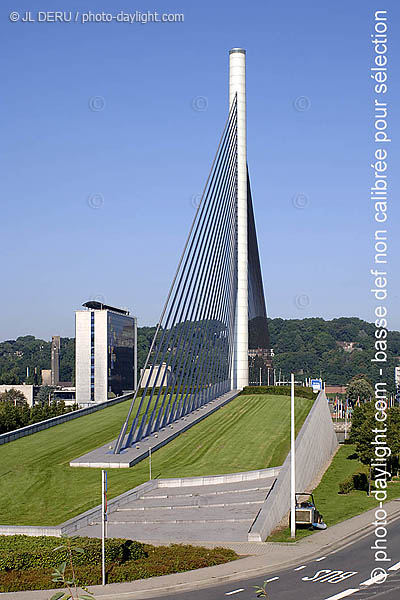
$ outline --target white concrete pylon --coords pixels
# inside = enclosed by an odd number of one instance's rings
[[[235,331],[233,377],[232,385],[234,389],[241,389],[248,384],[248,256],[247,221],[247,153],[246,130],[246,53],[244,49],[236,48],[230,50],[229,55],[229,109],[236,96],[237,100],[237,238],[238,260],[238,277]]]

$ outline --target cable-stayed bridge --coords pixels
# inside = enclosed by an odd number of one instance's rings
[[[112,449],[114,456],[122,453],[161,431],[220,398],[234,398],[233,390],[242,390],[248,384],[249,362],[249,346],[268,352],[270,346],[262,278],[247,161],[246,120],[246,54],[244,49],[234,48],[229,52],[229,107],[228,114],[211,168],[150,348],[140,380],[118,438]]]

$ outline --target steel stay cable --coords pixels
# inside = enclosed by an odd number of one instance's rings
[[[202,294],[201,304],[203,308],[201,310],[202,313],[200,319],[206,322],[206,333],[209,325],[207,322],[207,312],[204,312],[204,301],[206,296],[210,298],[219,293],[214,291],[218,276],[217,264],[216,257],[219,257],[221,253],[220,251],[223,244],[223,239],[220,235],[215,250],[210,249],[213,256],[213,262],[208,267],[208,279],[204,281],[201,292]],[[169,412],[169,417],[165,414],[164,423],[167,419],[169,424],[173,419],[176,413],[175,409],[178,401],[178,396],[177,396],[173,405]],[[225,231],[226,227],[225,226],[226,219],[225,217],[221,227],[219,221],[216,228],[218,232],[221,230]],[[225,185],[224,201],[227,194],[226,191],[229,187]],[[190,349],[190,353],[192,353],[193,347],[193,343]],[[226,202],[224,202],[223,212],[225,212],[225,206]],[[196,385],[193,391],[197,394]],[[190,390],[190,386],[187,383],[186,387]],[[189,357],[189,353],[186,353],[186,357]],[[186,365],[183,371],[186,373]],[[196,320],[200,320],[199,319],[196,314]],[[193,368],[194,364],[192,364],[192,372]]]
[[[202,378],[202,373],[204,370],[204,357],[203,359],[199,377],[201,382],[196,383],[196,387],[200,387],[203,391],[202,392],[203,398],[199,398],[196,403],[196,407],[205,403],[212,393],[209,389],[204,392],[204,380],[207,375],[207,372]],[[230,235],[234,236],[236,232],[236,205],[233,205],[232,207],[234,211],[234,219],[231,220],[234,225],[232,229],[231,227],[232,234]],[[216,362],[216,349],[214,346],[214,352],[215,358],[212,365],[211,372],[215,372],[214,369]],[[211,374],[211,379],[216,381],[216,385],[218,386],[218,380],[219,374],[217,373],[216,377]],[[189,411],[193,409],[193,403],[192,401]],[[236,160],[235,162],[235,177],[236,175]],[[236,195],[234,195],[233,200],[235,203]],[[234,280],[232,278],[230,282],[232,284]],[[234,180],[236,185],[236,177]],[[235,154],[236,159],[238,154]],[[233,259],[233,256],[230,257]],[[229,297],[229,293],[227,297]],[[199,379],[196,380],[199,381]]]
[[[208,229],[208,234],[203,243],[203,249],[200,270],[197,269],[196,279],[194,283],[190,282],[191,295],[189,305],[192,310],[186,312],[185,318],[189,320],[189,326],[186,328],[183,347],[184,348],[186,344],[186,340],[193,330],[201,312],[201,305],[199,302],[199,292],[201,302],[202,287],[206,280],[204,273],[208,264],[208,256],[210,255],[215,244],[215,238],[214,231],[218,231],[219,222],[221,218],[219,215],[218,221],[213,218],[212,227]],[[186,368],[187,360],[190,350],[190,346],[188,351],[182,352],[180,357],[177,371],[180,375],[176,386],[177,390],[176,397],[174,403],[174,407],[181,393],[181,386],[186,385],[181,381],[186,372]],[[221,203],[221,197],[219,189],[221,186],[220,184],[215,194],[219,197],[218,202],[215,206],[214,214],[220,215],[221,211],[220,207]],[[171,392],[163,421],[165,422],[166,416],[170,406],[172,398]],[[160,412],[154,429],[155,431],[158,427],[160,419]],[[210,237],[212,241],[212,245],[207,244]],[[182,362],[185,356],[185,363],[182,369]],[[167,389],[164,395],[164,400],[168,391]],[[193,301],[194,292],[196,295]],[[224,179],[226,170],[225,169],[224,174]]]
[[[186,402],[188,395],[190,387],[195,390],[195,394],[198,386],[193,384],[193,379],[196,379],[194,371],[192,373],[189,386],[184,399],[184,406],[183,410],[187,413],[188,403]],[[199,354],[197,364],[197,368],[201,359],[204,346],[204,339],[203,343],[199,337],[199,341],[197,344],[197,348],[196,352]],[[203,311],[202,319],[205,320],[208,314],[207,309],[207,304],[206,307]],[[208,295],[207,298],[211,297],[211,295]],[[206,330],[208,332],[208,326]]]
[[[131,404],[128,414],[117,441],[114,453],[119,452],[122,444],[137,395],[141,383],[145,373],[163,320],[183,262],[188,247],[190,252],[193,242],[194,236],[191,241],[193,230],[195,235],[198,229],[200,221],[197,217],[202,214],[204,205],[203,200],[216,164],[218,158],[220,154],[221,146],[226,134],[230,117],[229,115],[224,127],[223,133],[219,142],[218,146],[204,189],[200,203],[198,207],[187,238],[182,254],[179,261],[177,269],[165,303],[161,315],[150,349],[148,353],[139,383]],[[148,377],[145,388],[143,392],[140,404],[137,411],[134,423],[137,423],[140,412],[149,384],[153,370],[153,364]],[[126,446],[129,446],[135,428],[132,423]],[[186,259],[184,267],[187,261]]]
[[[220,310],[214,301],[213,306],[209,307],[209,311],[208,315],[205,315],[206,329],[203,333],[203,340],[198,346],[198,359],[195,370],[192,375],[195,379],[195,383],[192,383],[192,389],[194,389],[198,396],[197,405],[203,402],[199,399],[205,392],[205,385],[200,375],[203,369],[204,362],[212,357],[212,352],[221,352],[221,347],[219,350],[216,346],[217,343],[214,338],[214,343],[210,343],[208,333],[214,326],[215,321],[218,321],[220,316]],[[221,304],[223,296],[220,291],[224,287],[226,279],[221,272],[217,273],[219,285],[217,289],[213,294],[214,298],[219,300],[219,304]],[[223,265],[225,262],[225,255],[220,254]],[[183,410],[184,412],[186,407],[189,408],[186,401]],[[191,400],[195,401],[195,396],[192,394]],[[210,369],[206,372],[210,375]],[[224,245],[226,245],[226,240],[224,240]],[[212,317],[214,322],[210,322]],[[209,386],[206,392],[208,394]],[[214,314],[216,310],[218,314]],[[179,413],[182,413],[181,408]],[[188,391],[186,395],[188,398]],[[211,346],[211,352],[209,349]],[[215,336],[215,331],[213,335]]]
[[[198,313],[197,311],[196,318],[198,321],[200,317],[203,320],[207,313],[204,312],[204,303],[205,299],[204,294],[204,290],[202,287],[201,309],[200,316],[199,318]],[[183,370],[185,373],[186,369],[186,366],[188,359],[191,354],[193,350],[193,346],[195,345],[195,341],[193,339],[192,342],[189,352],[186,353],[186,360],[185,365]],[[183,392],[180,392],[180,395],[184,394],[184,389]],[[186,386],[189,388],[190,386],[191,385]],[[226,185],[225,188],[226,190]],[[219,228],[219,223],[218,226]]]
[[[228,278],[229,288],[227,296],[231,300],[226,304],[224,317],[227,321],[227,325],[228,339],[227,338],[228,352],[227,369],[224,388],[228,388],[231,375],[232,364],[231,363],[231,354],[233,349],[234,327],[234,313],[233,309],[237,291],[237,273],[235,267],[237,260],[237,246],[236,248],[237,224],[237,153],[236,156],[236,161],[234,169],[235,179],[235,187],[233,200],[234,204],[233,208],[234,212],[233,226],[231,229],[231,237],[229,241],[230,268],[232,272]],[[224,368],[221,362],[214,378],[221,381],[221,372]],[[213,364],[218,367],[216,359]],[[215,393],[219,393],[221,385]]]
[[[128,436],[127,445],[129,445],[134,437],[140,414],[153,373],[157,369],[157,373],[154,381],[158,384],[161,369],[164,359],[160,360],[157,368],[157,359],[163,346],[164,340],[168,330],[168,341],[170,339],[172,328],[168,329],[169,323],[176,299],[178,296],[189,258],[190,258],[194,242],[195,242],[198,230],[202,231],[204,224],[203,216],[205,203],[203,204],[198,220],[187,254],[175,291],[163,329],[163,332],[157,348],[143,393],[142,398]],[[136,436],[135,441],[140,438],[143,430],[154,393],[155,386],[153,383],[150,396],[147,401],[147,405]],[[220,143],[219,150],[219,154],[214,168],[217,169],[224,152],[225,139],[227,135],[228,130],[227,127],[223,134],[223,144]],[[209,178],[212,183],[215,177],[215,173],[210,173]],[[207,198],[210,192],[210,187],[205,194]],[[174,320],[176,319],[176,314]]]
[[[174,347],[175,342],[178,336],[180,340],[185,327],[180,331],[175,325],[177,318],[178,312],[184,299],[179,320],[181,322],[188,298],[187,284],[190,272],[190,270],[186,275],[181,294],[178,300],[178,304],[175,310],[175,314],[168,337],[165,343],[165,348],[160,361],[160,367],[165,362],[170,347]],[[156,401],[150,416],[149,422],[146,424],[148,409],[143,416],[136,438],[136,440],[141,439],[144,427],[149,434],[155,414],[157,408],[160,396],[163,390],[162,387],[166,373],[165,369],[161,383],[156,379],[159,389]],[[200,242],[200,249],[199,246],[199,238],[196,242],[195,249],[197,253],[196,258],[192,257],[189,268],[192,269],[193,260],[195,259],[195,264],[192,273],[196,272],[197,265],[201,251],[203,237]],[[211,216],[212,204],[210,210],[207,209],[208,213],[200,231],[201,236],[204,229],[209,237],[209,223]],[[222,158],[217,168],[220,173],[220,167],[221,161],[225,162],[225,149],[222,154]],[[154,386],[148,402],[149,406],[156,387]],[[164,397],[168,392],[169,386],[166,386]],[[214,178],[213,190],[217,184]],[[185,310],[187,316],[190,307]],[[160,348],[163,346],[160,343]],[[215,213],[216,208],[213,209]]]
[[[207,295],[208,303],[203,311],[202,320],[206,319],[209,313],[210,300],[211,294]],[[201,338],[200,337],[200,342],[197,344],[198,348],[197,352],[198,354],[200,350],[200,355],[197,362],[198,362],[198,364],[201,359],[202,353],[204,346],[204,339],[202,343]],[[198,386],[197,385],[193,385],[193,379],[197,379],[196,378],[194,373],[192,373],[190,384],[188,387],[189,390],[191,386],[196,392]],[[188,391],[187,389],[185,400],[188,395]],[[208,327],[207,325],[207,330],[205,331],[208,331]]]
[[[205,334],[197,367],[195,389],[201,390],[196,400],[194,397],[192,404],[193,408],[203,404],[209,394],[209,384],[206,390],[205,382],[206,378],[212,380],[213,366],[213,358],[217,353],[216,343],[209,345],[207,337]],[[223,270],[219,277],[218,302],[209,305],[209,309],[207,317],[208,325],[208,330],[212,321],[224,321],[220,318],[222,315],[222,308],[225,296],[220,290],[226,288],[226,279],[228,270],[229,261],[227,261],[224,254],[221,258],[223,265]],[[205,364],[211,362],[210,368],[205,369]],[[225,246],[229,237],[223,241]],[[232,222],[232,218],[228,222]]]

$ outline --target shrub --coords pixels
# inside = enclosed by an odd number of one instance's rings
[[[355,473],[353,476],[353,481],[354,489],[368,492],[369,488],[368,476],[365,472],[361,471],[362,472]]]
[[[367,491],[367,493],[369,488],[368,481],[368,475],[363,471],[355,473],[351,476],[339,484],[339,494],[349,494],[352,490]]]
[[[353,477],[351,477],[339,483],[339,489],[338,493],[341,494],[347,494],[351,492],[354,488],[354,486]]]

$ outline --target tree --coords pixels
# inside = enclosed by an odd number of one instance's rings
[[[371,399],[374,393],[371,385],[364,379],[354,379],[349,385],[347,391],[348,398],[354,401],[360,400],[361,401],[366,401]]]
[[[392,475],[397,473],[398,474],[400,466],[400,407],[393,407],[388,410],[387,428],[388,426],[387,435],[387,439],[388,445],[391,450],[391,456],[388,462]]]
[[[0,433],[8,432],[23,427],[29,423],[30,415],[30,410],[26,402],[22,405],[14,405],[13,402],[8,401],[0,402]]]
[[[45,385],[41,387],[35,399],[35,403],[42,405],[49,405],[51,402],[53,398],[53,392],[54,388],[50,386]]]
[[[357,442],[360,431],[365,422],[367,421],[371,422],[374,417],[374,407],[372,403],[364,403],[359,406],[355,406],[352,417],[352,422],[351,431],[349,439],[350,442],[353,443]]]
[[[27,405],[26,399],[23,393],[13,388],[12,388],[0,394],[0,402],[8,402],[16,406],[20,406]]]
[[[4,384],[5,385],[17,385],[21,383],[21,381],[18,375],[15,371],[15,369],[11,371],[9,371],[3,372],[0,376],[0,383]]]
[[[375,457],[375,447],[373,444],[375,437],[373,430],[376,426],[376,422],[373,413],[372,415],[368,415],[358,432],[356,446],[356,450],[360,461],[369,467],[368,474],[368,496],[370,496],[371,488],[371,465]]]

